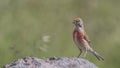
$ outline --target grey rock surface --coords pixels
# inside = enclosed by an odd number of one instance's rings
[[[58,58],[52,57],[48,59],[39,59],[35,57],[24,57],[26,58],[19,59],[9,64],[4,65],[3,68],[97,68],[97,66],[90,62],[84,59],[80,58],[73,57],[69,58],[65,57],[61,58]]]

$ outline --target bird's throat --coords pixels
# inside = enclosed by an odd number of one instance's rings
[[[84,32],[84,29],[81,27],[76,27],[76,30],[80,32]]]

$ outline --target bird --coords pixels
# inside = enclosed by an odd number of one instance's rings
[[[89,39],[87,34],[84,29],[84,27],[83,20],[80,18],[78,17],[73,20],[73,25],[74,23],[75,27],[73,31],[73,38],[74,42],[77,46],[80,52],[78,56],[77,55],[78,59],[83,52],[84,50],[84,57],[86,57],[87,52],[89,52],[93,54],[98,60],[102,61],[105,59],[101,56],[94,50],[93,49],[91,46],[90,39]]]

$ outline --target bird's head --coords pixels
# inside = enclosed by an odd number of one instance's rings
[[[83,22],[81,18],[76,18],[73,20],[73,24],[75,24],[75,26],[79,27],[83,27]]]

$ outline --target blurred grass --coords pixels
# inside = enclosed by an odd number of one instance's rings
[[[119,0],[114,0],[116,1],[110,0],[61,0],[59,1],[55,0],[49,1],[51,0],[0,0],[0,51],[0,67],[7,63],[9,63],[14,60],[22,57],[29,56],[34,56],[44,58],[42,57],[58,56],[56,57],[67,56],[74,56],[78,55],[79,52],[72,40],[72,31],[74,27],[74,25],[70,22],[76,17],[82,17],[85,23],[85,28],[90,37],[91,41],[93,45],[92,47],[105,58],[105,62],[101,62],[97,61],[93,55],[89,54],[86,58],[91,61],[95,63],[99,68],[119,68],[120,58],[119,60],[120,55],[119,53],[120,37],[119,39],[120,31],[120,26],[119,28],[120,22],[120,15]],[[48,40],[50,41],[46,42],[42,39],[47,36],[49,36]]]

